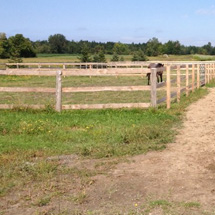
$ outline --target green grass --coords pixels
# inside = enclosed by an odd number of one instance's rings
[[[87,104],[110,103],[125,103],[150,102],[150,91],[135,91],[131,92],[105,92],[83,93],[63,93],[63,104]],[[63,87],[75,87],[108,86],[141,86],[147,84],[147,80],[145,76],[143,77],[103,77],[62,77],[62,83]],[[22,104],[42,104],[54,107],[55,103],[55,93],[47,94],[49,93],[6,93],[0,92],[0,104],[14,104],[18,106]],[[0,76],[0,85],[3,87],[48,87],[55,88],[56,82],[55,77],[21,76]],[[163,92],[159,92],[159,95],[164,93]]]
[[[174,116],[159,111],[129,110],[101,110],[99,111],[94,110],[90,111],[65,111],[60,114],[54,112],[50,113],[43,111],[31,111],[21,112],[1,111],[0,131],[3,135],[0,141],[1,148],[0,153],[24,150],[38,150],[51,151],[51,153],[75,153],[80,155],[89,156],[100,157],[119,156],[129,154],[134,154],[138,151],[143,152],[151,148],[160,149],[169,139],[168,134],[160,129],[158,125],[162,127],[169,127],[168,123],[177,120]],[[107,150],[103,150],[104,146]],[[164,119],[167,119],[168,124]]]
[[[139,109],[125,110],[127,109],[113,110],[88,110],[64,111],[61,113],[57,113],[48,109],[43,111],[29,110],[1,110],[0,113],[0,155],[3,160],[5,156],[8,157],[16,155],[20,152],[26,154],[26,159],[30,157],[35,153],[40,152],[44,156],[56,154],[77,154],[81,156],[86,156],[98,158],[139,154],[144,153],[150,150],[157,150],[165,148],[166,143],[170,142],[175,138],[171,128],[179,122],[186,106],[206,94],[207,89],[200,89],[186,98],[182,97],[181,104],[172,104],[172,107],[169,111],[164,108],[144,110]]]
[[[60,154],[64,153],[68,154],[75,153],[81,155],[95,157],[105,157],[131,155],[146,152],[149,150],[164,148],[166,143],[170,142],[173,137],[171,129],[173,125],[180,121],[180,117],[183,113],[185,107],[194,100],[206,94],[207,89],[200,89],[186,98],[182,97],[182,102],[179,104],[172,104],[172,109],[168,110],[164,108],[144,110],[139,109],[125,110],[127,109],[113,110],[88,110],[64,111],[61,113],[57,113],[48,109],[43,111],[29,110],[24,111],[12,110],[0,110],[0,132],[1,136],[0,143],[0,154],[8,154],[20,151],[42,151],[48,154]]]
[[[215,56],[213,55],[200,55],[194,54],[196,55],[168,55],[168,57],[166,57],[163,55],[158,56],[154,57],[149,57],[149,60],[160,61],[213,61],[215,60]]]
[[[45,110],[17,109],[0,111],[0,199],[14,192],[21,192],[27,189],[25,196],[19,199],[17,194],[17,202],[22,201],[24,197],[27,204],[32,204],[38,207],[42,207],[51,203],[55,196],[59,197],[64,194],[67,183],[71,184],[74,188],[78,187],[71,198],[73,203],[81,204],[89,198],[85,192],[86,187],[92,182],[91,177],[98,174],[104,174],[111,164],[100,165],[97,170],[92,170],[73,168],[67,168],[59,164],[58,160],[46,160],[50,156],[75,154],[84,158],[114,158],[118,159],[147,152],[153,150],[165,150],[166,144],[173,141],[176,133],[174,128],[180,124],[185,108],[191,103],[197,100],[207,94],[207,89],[201,88],[187,98],[183,95],[180,104],[173,103],[170,111],[161,106],[157,109],[151,109],[145,110],[139,109],[99,110],[87,110],[65,111],[58,113],[49,108]],[[165,202],[153,202],[154,206],[161,204],[162,207],[166,208]],[[59,177],[64,177],[63,182],[58,184]],[[189,208],[196,205],[193,204],[183,206]],[[104,172],[100,171],[99,168],[103,168]]]
[[[79,55],[67,54],[37,54],[37,57],[35,58],[23,58],[23,62],[26,63],[47,62],[51,62],[56,63],[56,62],[60,63],[67,62],[80,62],[79,57]],[[168,55],[168,57],[166,57],[163,55],[158,56],[154,57],[148,57],[149,60],[160,61],[203,61],[210,60],[208,61],[215,60],[215,56],[205,55],[199,55],[195,54],[197,55]],[[131,55],[122,55],[122,56],[124,59],[124,61],[131,61],[131,60],[133,56]],[[108,63],[109,62],[113,56],[111,55],[106,55],[106,59]],[[8,61],[8,59],[0,59],[0,63],[7,63]]]
[[[215,80],[214,79],[209,82],[211,83],[207,83],[206,86],[206,87],[211,88],[215,87]]]
[[[127,213],[129,215],[142,215],[157,214],[170,215],[168,214],[175,215],[186,214],[193,215],[197,215],[202,214],[209,215],[215,214],[214,211],[209,211],[204,209],[199,202],[178,202],[170,200],[162,199],[158,199],[160,200],[147,200],[143,203],[137,204],[135,206],[136,208],[132,210]],[[125,214],[123,213],[117,213],[120,214]]]

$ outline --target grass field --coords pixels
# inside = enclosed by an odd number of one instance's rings
[[[56,62],[60,63],[67,62],[80,62],[79,57],[78,55],[66,54],[37,54],[37,57],[35,58],[23,58],[23,62],[25,63],[32,62],[30,63],[45,62],[51,62],[56,63]],[[205,55],[200,55],[194,54],[196,55],[170,55],[167,57],[163,56],[163,55],[155,57],[148,57],[148,60],[159,61],[210,61],[215,60],[215,56]],[[124,59],[124,61],[131,61],[132,57],[132,55],[122,55],[122,56]],[[106,55],[106,59],[108,63],[111,60],[112,56],[113,55]],[[8,61],[8,59],[0,59],[0,63],[7,63]]]
[[[16,200],[8,200],[6,205],[12,205],[16,202],[25,202],[25,205],[34,205],[35,209],[48,204],[53,199],[58,198],[63,194],[68,182],[75,190],[71,201],[76,204],[81,204],[86,200],[86,195],[76,187],[82,186],[86,188],[91,182],[93,176],[99,174],[104,174],[114,164],[113,161],[102,161],[96,166],[100,169],[92,170],[72,168],[66,168],[58,163],[58,160],[47,160],[47,158],[55,156],[77,155],[81,158],[116,158],[115,163],[127,156],[140,154],[153,150],[165,150],[166,144],[174,140],[175,133],[174,128],[179,126],[185,109],[189,104],[207,94],[207,89],[201,89],[193,93],[187,98],[183,97],[180,104],[173,104],[170,110],[164,108],[144,110],[139,109],[103,110],[94,110],[64,111],[61,113],[57,113],[48,108],[42,111],[17,109],[13,110],[0,110],[0,117],[0,199],[4,202],[3,200],[9,198],[12,193],[16,192]],[[64,175],[65,179],[59,185],[59,175]]]
[[[127,103],[150,102],[150,91],[135,91],[131,92],[105,92],[83,93],[63,93],[63,104],[79,104],[118,103]],[[147,80],[146,76],[142,77],[101,77],[62,77],[62,83],[63,87],[73,87],[110,86],[143,86],[147,84]],[[54,107],[55,103],[55,93],[50,94],[44,93],[0,93],[0,104],[13,104],[17,105],[24,104],[41,104],[50,106],[50,105]],[[0,76],[0,83],[2,87],[48,87],[55,88],[56,82],[56,77],[47,77],[25,76]],[[162,97],[165,92],[158,92],[158,97]]]
[[[15,166],[20,162],[30,161],[36,155],[43,157],[59,154],[77,154],[81,156],[86,156],[98,158],[139,154],[144,153],[150,150],[159,150],[165,148],[165,144],[172,141],[174,137],[174,133],[171,129],[180,121],[182,115],[185,107],[191,102],[206,94],[207,89],[201,89],[186,99],[182,98],[181,105],[173,104],[173,109],[167,110],[165,108],[144,110],[139,109],[127,110],[98,110],[64,111],[61,113],[57,113],[49,109],[43,111],[25,110],[1,110],[0,129],[1,138],[0,141],[0,152],[1,178],[6,176],[4,172],[10,170],[11,161]],[[1,192],[4,193],[5,188],[0,188]]]

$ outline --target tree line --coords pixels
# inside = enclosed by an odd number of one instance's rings
[[[5,33],[0,33],[0,58],[4,58],[17,59],[25,57],[36,57],[36,54],[40,53],[53,54],[69,54],[80,55],[80,61],[84,62],[88,61],[105,62],[105,54],[113,55],[112,60],[115,61],[123,60],[122,55],[131,55],[133,56],[132,60],[136,61],[143,61],[147,59],[146,55],[147,56],[155,56],[167,54],[168,55],[181,55],[196,54],[211,55],[215,55],[215,49],[209,41],[206,45],[200,47],[194,46],[187,46],[183,45],[178,41],[174,41],[170,40],[165,43],[161,43],[157,38],[153,38],[149,40],[145,43],[135,43],[127,44],[119,42],[99,42],[83,40],[77,41],[71,40],[67,40],[65,36],[61,34],[50,35],[47,40],[32,41],[21,34],[17,34],[8,38],[7,38]]]
[[[26,38],[21,34],[17,34],[8,38],[7,38],[5,33],[0,33],[0,57],[1,59],[10,58],[10,62],[21,62],[21,58],[24,57],[36,57],[36,52],[34,47],[31,41],[27,38]]]

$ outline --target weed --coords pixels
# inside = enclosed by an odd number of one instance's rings
[[[213,87],[215,87],[215,80],[214,79],[209,82],[211,83],[208,83],[207,82],[206,87],[212,88]]]
[[[87,196],[86,191],[82,191],[72,197],[72,200],[77,204],[82,204],[86,202],[87,200]]]
[[[189,208],[199,208],[201,206],[199,202],[185,202],[187,203],[183,203],[184,207]]]
[[[36,204],[35,205],[40,207],[45,206],[51,201],[51,197],[50,196],[46,196],[38,200]]]

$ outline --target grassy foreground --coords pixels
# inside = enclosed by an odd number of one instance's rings
[[[45,155],[62,154],[70,154],[74,153],[83,156],[88,156],[97,158],[117,156],[132,155],[146,152],[150,150],[155,150],[165,148],[165,144],[171,141],[174,135],[171,129],[176,123],[180,121],[182,115],[185,107],[191,102],[206,94],[207,89],[199,89],[188,98],[182,98],[181,104],[174,104],[170,111],[164,108],[144,110],[138,109],[134,109],[128,110],[124,109],[116,110],[89,110],[65,111],[58,113],[50,109],[38,111],[36,110],[0,110],[0,132],[1,136],[0,143],[0,154],[2,159],[4,154],[12,155],[22,152],[26,155],[30,153],[40,152]]]
[[[44,212],[43,207],[59,202],[61,198],[66,198],[70,199],[72,205],[76,208],[81,207],[88,198],[86,190],[93,182],[92,177],[99,174],[106,174],[109,169],[120,159],[129,156],[144,153],[153,150],[160,150],[165,149],[166,144],[174,140],[175,133],[174,128],[179,126],[185,110],[188,105],[207,94],[207,88],[201,88],[187,98],[183,96],[180,104],[172,103],[172,109],[168,110],[163,107],[156,109],[143,110],[139,109],[103,110],[88,110],[55,112],[51,109],[37,111],[33,110],[0,110],[0,206],[3,210],[2,214],[7,214],[7,207],[12,211],[13,205],[19,204],[23,204],[25,208],[32,208],[37,214],[72,214],[66,212],[60,213]],[[65,166],[59,163],[58,159],[49,159],[59,155],[67,156],[71,154],[80,158],[102,158],[97,160],[93,170],[83,167]],[[153,201],[149,202],[148,209],[150,211],[157,207],[178,207],[178,205],[164,201]],[[128,214],[138,214],[139,206]],[[68,192],[68,186],[71,188]],[[82,214],[73,212],[73,214]]]
[[[165,148],[165,144],[172,141],[174,137],[174,133],[172,129],[180,120],[185,108],[192,102],[198,99],[207,93],[207,89],[200,89],[186,98],[182,98],[181,104],[173,104],[169,111],[164,108],[144,110],[139,109],[125,110],[127,109],[115,110],[94,110],[64,111],[61,113],[57,113],[49,109],[43,111],[29,110],[0,110],[0,169],[0,178],[5,177],[4,173],[7,169],[3,168],[5,164],[9,168],[11,162],[17,161],[30,160],[36,156],[43,157],[60,154],[76,154],[81,156],[85,156],[97,158],[114,157],[144,153],[150,150],[159,150]]]

